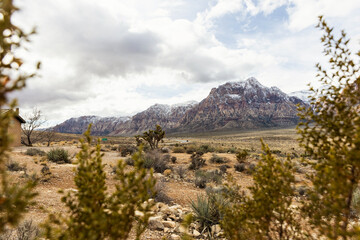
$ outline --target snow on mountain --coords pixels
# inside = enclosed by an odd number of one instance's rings
[[[296,104],[305,104],[298,98],[289,96],[276,87],[268,87],[264,86],[254,78],[250,78],[244,81],[234,82],[229,82],[212,89],[209,95],[197,105],[187,111],[181,120],[177,131],[206,131],[220,129],[229,129],[233,128],[248,129],[271,127],[282,127],[294,125],[298,122],[297,109]]]
[[[302,100],[303,102],[308,103],[309,103],[309,98],[307,98],[313,94],[311,91],[307,90],[301,90],[299,91],[295,91],[288,94],[289,96],[293,96],[298,98]]]
[[[198,102],[193,100],[189,100],[191,101],[188,101],[181,103],[171,105],[171,108],[184,107],[194,106],[194,105],[198,104]]]

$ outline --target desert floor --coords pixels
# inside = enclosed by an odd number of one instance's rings
[[[247,149],[249,153],[248,162],[256,164],[257,161],[261,161],[261,148],[260,137],[264,140],[279,158],[284,158],[289,154],[299,167],[296,176],[297,186],[304,186],[308,184],[304,175],[306,167],[298,163],[302,152],[297,140],[298,136],[294,128],[281,129],[241,132],[233,132],[210,134],[201,134],[189,136],[177,136],[167,137],[160,147],[171,149],[176,146],[186,146],[193,145],[197,146],[208,145],[216,149],[223,148]],[[14,184],[25,182],[30,177],[35,174],[40,180],[37,189],[36,205],[31,206],[24,219],[31,219],[39,224],[46,220],[49,212],[66,213],[66,209],[60,199],[63,194],[59,193],[60,190],[68,191],[76,188],[73,181],[75,164],[58,164],[46,161],[41,156],[29,156],[24,153],[30,148],[24,146],[14,148],[10,155],[10,161],[16,162],[25,167],[26,171],[11,171],[10,175]],[[163,182],[162,191],[172,200],[170,204],[178,204],[189,207],[191,200],[195,200],[198,194],[204,194],[205,190],[195,186],[195,176],[194,171],[187,170],[184,179],[178,176],[176,169],[180,167],[188,168],[191,155],[186,153],[174,153],[170,150],[169,154],[177,158],[176,163],[170,163],[172,171],[166,174],[155,174],[158,179]],[[115,148],[123,144],[135,144],[134,138],[109,137],[107,141],[102,143],[102,149],[104,154],[103,161],[107,177],[107,184],[110,192],[116,183],[112,169],[120,159],[125,160]],[[251,174],[235,171],[234,166],[237,161],[234,153],[215,153],[216,155],[227,158],[227,162],[223,164],[210,163],[209,159],[215,154],[210,152],[203,155],[206,160],[206,166],[201,170],[210,171],[218,169],[221,164],[229,167],[222,177],[222,183],[226,182],[227,177],[231,175],[235,178],[237,183],[245,189],[253,183]],[[77,135],[62,135],[48,147],[44,144],[35,144],[33,148],[37,148],[47,152],[53,148],[63,148],[68,151],[71,158],[75,160],[75,155],[80,149]],[[51,176],[42,179],[41,170],[44,163],[50,168]],[[159,234],[146,232],[142,238],[146,239],[159,239]],[[210,182],[207,186],[215,186],[220,184]]]

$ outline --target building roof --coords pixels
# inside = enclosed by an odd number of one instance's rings
[[[16,111],[12,110],[13,111],[15,112],[14,117],[21,123],[26,123],[26,122],[19,114],[19,109],[14,110]],[[1,109],[1,113],[5,113],[9,111],[10,111],[10,109]]]

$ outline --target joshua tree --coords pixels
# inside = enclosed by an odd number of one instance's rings
[[[159,142],[165,137],[165,133],[160,126],[161,125],[156,125],[156,126],[155,130],[151,130],[151,129],[145,132],[141,135],[136,135],[135,137],[138,144],[139,145],[141,144],[143,140],[149,144],[151,149],[157,149],[158,147]]]

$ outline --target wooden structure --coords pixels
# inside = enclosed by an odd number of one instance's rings
[[[21,124],[26,123],[26,122],[19,114],[19,108],[16,108],[14,116],[12,120],[11,121],[10,126],[8,130],[8,132],[12,137],[12,142],[10,146],[12,147],[16,147],[21,146],[21,132],[22,134]],[[3,112],[10,111],[8,110],[3,110]]]

